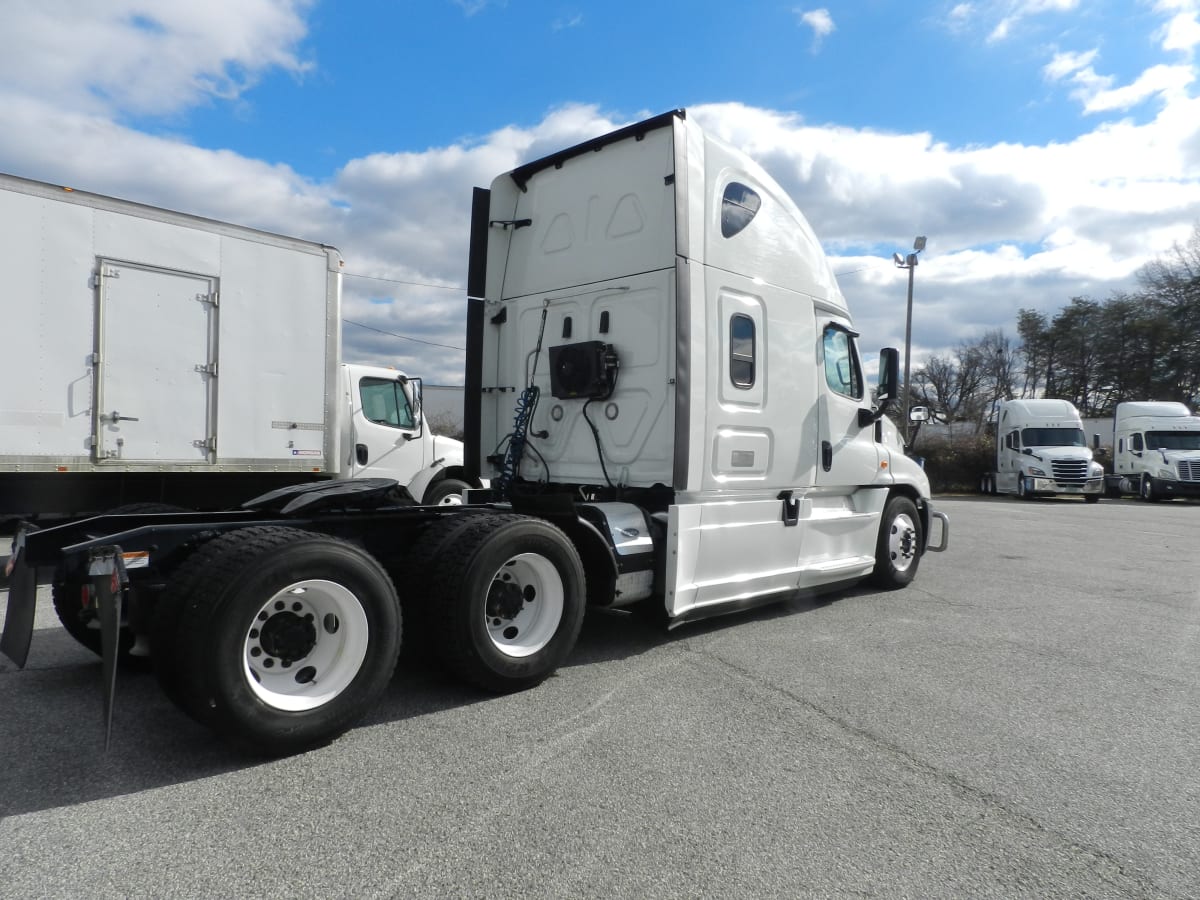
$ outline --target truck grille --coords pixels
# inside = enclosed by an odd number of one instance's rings
[[[1052,473],[1055,481],[1061,484],[1082,485],[1086,483],[1088,472],[1088,461],[1084,459],[1065,459],[1063,460],[1053,460],[1052,465]]]
[[[1187,481],[1200,482],[1200,460],[1186,460],[1178,462],[1178,476],[1180,481]]]

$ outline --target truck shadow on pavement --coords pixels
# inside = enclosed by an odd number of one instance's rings
[[[148,667],[126,666],[119,670],[110,747],[105,750],[99,661],[56,626],[37,630],[28,666],[20,671],[5,658],[0,664],[0,819],[150,790],[275,763],[229,743],[185,715],[168,700]],[[577,644],[563,669],[633,658],[676,642],[762,621],[811,611],[859,592],[853,589],[825,597],[795,596],[769,605],[686,625],[673,631],[643,616],[620,610],[589,609]],[[390,688],[357,727],[386,725],[490,700],[495,696],[456,681],[426,655],[403,654]]]

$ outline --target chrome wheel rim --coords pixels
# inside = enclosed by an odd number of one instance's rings
[[[896,516],[892,523],[888,539],[889,557],[894,569],[898,572],[905,572],[914,564],[917,554],[917,531],[914,521],[906,512]]]

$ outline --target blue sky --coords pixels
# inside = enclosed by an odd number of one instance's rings
[[[0,36],[0,99],[7,116],[0,138],[0,170],[335,244],[347,259],[345,357],[402,366],[436,384],[462,381],[463,293],[427,286],[464,284],[470,189],[521,163],[644,116],[679,107],[757,158],[797,200],[830,253],[867,348],[903,344],[905,273],[891,265],[891,254],[924,233],[930,239],[916,276],[913,342],[915,362],[999,327],[1013,333],[1019,307],[1054,311],[1079,294],[1101,299],[1134,285],[1138,267],[1189,238],[1200,217],[1200,106],[1195,53],[1200,44],[1199,0],[982,0],[909,4],[880,0],[816,3],[521,2],[517,0],[208,0],[202,5],[165,0],[0,0],[6,26]]]

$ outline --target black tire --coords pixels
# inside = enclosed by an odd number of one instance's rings
[[[97,656],[102,656],[102,640],[98,616],[85,602],[83,594],[89,587],[88,582],[72,581],[52,584],[52,604],[56,614],[63,627],[77,642]],[[144,657],[131,657],[130,652],[135,643],[135,635],[127,626],[119,629],[117,659],[121,662],[144,659]]]
[[[1139,495],[1142,500],[1151,503],[1158,502],[1161,498],[1159,492],[1155,490],[1153,477],[1147,473],[1143,473],[1139,486]]]
[[[887,590],[893,590],[905,587],[915,579],[921,558],[923,545],[922,523],[915,505],[911,499],[901,494],[889,498],[880,522],[876,551],[876,563],[870,577],[871,584]]]
[[[165,691],[195,719],[263,754],[285,755],[328,742],[349,729],[383,693],[396,667],[401,637],[400,607],[390,577],[372,557],[353,545],[322,535],[284,527],[250,527],[218,536],[191,555],[172,576],[160,603],[176,608],[163,613],[156,630],[156,669]]]
[[[1091,504],[1095,504],[1099,502],[1100,498],[1100,493],[1095,493],[1093,494],[1084,494],[1084,498],[1086,503]]]
[[[405,636],[400,656],[407,661],[425,661],[434,655],[435,629],[431,616],[431,599],[425,587],[447,549],[462,530],[472,524],[473,515],[455,514],[434,521],[423,530],[414,542],[405,557],[401,572],[396,574],[397,583],[405,587],[400,598],[404,622]]]
[[[506,693],[533,687],[547,678],[564,662],[577,641],[585,610],[586,596],[584,574],[577,551],[562,530],[543,520],[525,516],[488,514],[470,517],[470,524],[457,531],[427,580],[430,611],[438,653],[446,666],[462,679],[489,692]]]
[[[1017,481],[1017,498],[1023,500],[1029,500],[1031,495],[1027,492],[1026,485],[1026,478],[1023,474],[1019,474]]]
[[[83,595],[88,583],[73,580],[52,585],[52,604],[56,614],[64,628],[77,642],[98,656],[102,656],[102,642],[98,619],[94,610],[89,609]],[[183,508],[164,503],[144,502],[127,504],[110,510],[105,514],[143,514],[184,512]],[[126,626],[119,630],[117,659],[140,665],[145,665],[145,655],[132,656],[130,652],[136,643],[135,634]]]
[[[423,505],[461,505],[463,493],[471,487],[467,482],[452,478],[444,478],[431,484],[424,494]]]

